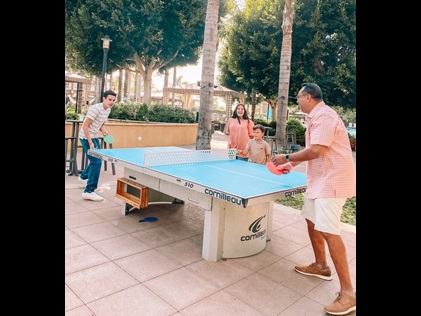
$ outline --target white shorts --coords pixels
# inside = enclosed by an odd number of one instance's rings
[[[310,199],[305,196],[303,206],[301,211],[301,215],[315,224],[315,229],[319,231],[337,235],[340,235],[341,231],[341,215],[343,210],[342,208],[346,201],[346,198],[326,198]]]

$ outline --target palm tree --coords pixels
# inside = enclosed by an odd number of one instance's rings
[[[292,0],[286,0],[283,13],[283,23],[282,25],[283,35],[280,60],[279,79],[278,88],[278,98],[276,132],[276,141],[279,142],[281,148],[285,149],[286,135],[286,124],[288,112],[288,97],[290,78],[291,57],[292,51],[292,31],[294,11],[292,4]]]
[[[215,66],[217,42],[218,27],[219,0],[208,0],[207,6],[203,48],[202,66],[200,86],[200,102],[198,122],[198,131],[196,141],[196,150],[209,149],[212,135],[211,131],[212,111],[214,88]]]

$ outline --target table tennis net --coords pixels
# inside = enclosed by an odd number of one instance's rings
[[[209,150],[192,150],[169,152],[156,152],[146,153],[144,157],[144,166],[153,166],[176,165],[193,165],[202,162],[209,162],[231,160],[236,158],[236,149],[211,149]]]

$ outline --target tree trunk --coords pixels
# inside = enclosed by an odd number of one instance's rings
[[[142,78],[137,72],[135,75],[135,100],[137,101],[141,101],[141,88]]]
[[[207,7],[203,49],[202,66],[200,89],[200,102],[198,124],[198,132],[196,140],[196,150],[210,149],[210,146],[212,134],[211,130],[212,122],[212,113],[214,90],[214,79],[216,55],[218,24],[219,0],[208,0]]]
[[[151,60],[148,64],[144,64],[139,56],[135,55],[134,59],[136,66],[136,70],[142,77],[143,81],[144,93],[143,97],[142,102],[148,105],[152,104],[151,103],[152,79],[153,72],[158,69],[160,67],[155,65],[160,61],[156,58],[151,58]]]
[[[121,102],[122,101],[122,97],[123,93],[122,94],[123,88],[123,69],[120,68],[118,74],[118,88],[116,92],[117,92],[117,102]]]
[[[113,82],[113,78],[112,73],[110,74],[106,74],[106,84],[108,80],[108,88],[105,88],[104,86],[104,91],[108,90],[112,90],[115,91],[115,88]],[[102,103],[102,98],[101,101]]]
[[[177,69],[176,67],[172,68],[174,69],[173,74],[173,85],[174,89],[176,87],[176,83],[177,79],[176,78]],[[172,92],[172,101],[171,103],[174,108],[175,105],[175,94],[176,93]]]
[[[168,91],[164,92],[167,87],[168,89],[169,73],[169,69],[166,69],[164,73],[164,77],[163,94],[163,104],[169,105],[169,93]]]
[[[270,105],[272,111],[271,112],[271,120],[274,121],[276,120],[277,103],[277,102],[271,100],[269,101],[268,101]]]
[[[282,149],[286,149],[286,124],[288,113],[288,101],[290,77],[291,56],[292,50],[292,29],[294,12],[291,4],[292,0],[286,0],[283,13],[283,22],[282,26],[283,34],[280,62],[279,77],[277,111],[276,140]]]
[[[83,103],[83,88],[82,83],[78,82],[77,85],[76,99],[75,112],[79,114],[81,114],[82,110]]]
[[[95,98],[92,104],[94,104],[102,102],[102,98],[101,85],[102,78],[100,77],[95,77],[94,86],[95,94]]]
[[[251,119],[252,120],[254,121],[255,116],[256,102],[256,92],[253,88],[252,92],[252,96],[251,94],[252,99],[251,106],[252,104]]]
[[[143,77],[144,81],[144,94],[143,103],[145,103],[149,105],[151,104],[152,96],[151,97],[152,85],[152,71],[151,71],[146,74],[146,77]]]
[[[123,96],[124,94],[123,100],[130,100],[130,75],[131,73],[129,69],[124,69],[124,75],[123,92]]]

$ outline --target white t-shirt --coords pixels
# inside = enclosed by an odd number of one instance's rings
[[[100,128],[107,120],[109,115],[111,111],[111,108],[105,109],[104,108],[102,103],[99,103],[92,105],[89,109],[86,115],[86,117],[91,119],[93,121],[92,122],[89,127],[89,134],[91,138],[96,138]],[[86,137],[82,128],[81,127],[79,134],[80,139],[85,139]]]

